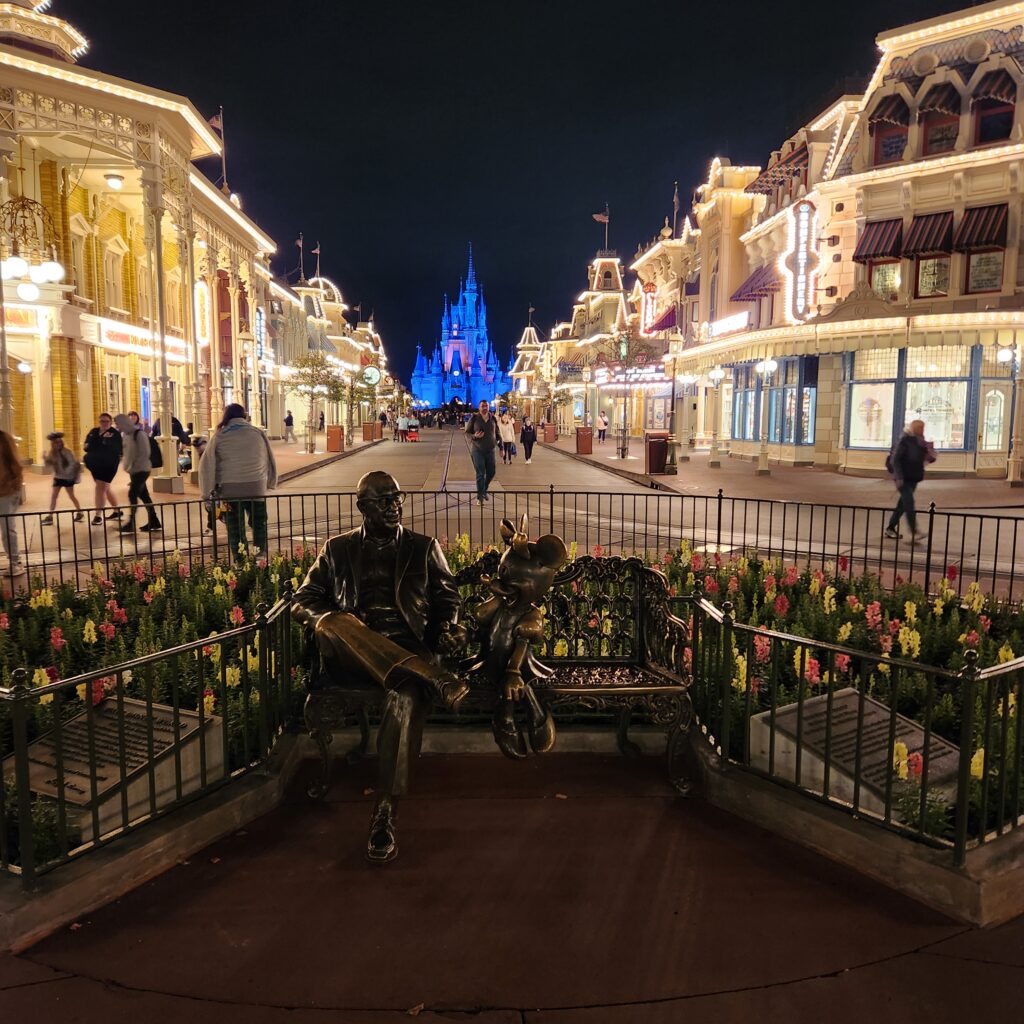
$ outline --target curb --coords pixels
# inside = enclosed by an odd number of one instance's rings
[[[278,477],[278,482],[283,483],[300,477],[314,471],[333,464],[382,443],[382,439],[376,439],[370,442],[361,443],[358,448],[354,448],[338,453],[309,465],[290,470]]]
[[[642,473],[637,473],[611,466],[604,466],[585,456],[559,448],[551,444],[545,444],[544,447],[568,458],[590,466],[599,470],[603,470],[619,477],[652,489],[664,491],[670,493],[680,493],[648,474]]]

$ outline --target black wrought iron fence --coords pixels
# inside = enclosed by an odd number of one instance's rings
[[[691,619],[692,697],[702,733],[724,769],[740,767],[866,820],[952,852],[954,863],[963,864],[967,849],[990,841],[1020,825],[1024,811],[1022,784],[1024,731],[1019,728],[1024,658],[977,671],[975,651],[968,652],[966,669],[958,673],[910,661],[735,622],[728,601],[720,609],[700,597],[679,599],[678,605]]]
[[[557,531],[581,553],[639,554],[656,557],[678,548],[683,540],[703,554],[753,554],[825,569],[830,563],[843,575],[877,574],[889,587],[911,579],[929,590],[947,573],[959,593],[972,581],[1000,598],[1018,601],[1024,596],[1024,574],[1016,567],[1024,550],[1024,517],[1010,513],[942,511],[932,506],[918,517],[923,536],[915,545],[908,536],[894,541],[885,536],[889,509],[804,502],[640,491],[611,493],[558,490],[554,485],[545,490],[496,490],[483,507],[470,491],[410,492],[405,505],[405,524],[451,544],[463,536],[473,550],[498,542],[500,519],[529,517],[532,531]],[[63,582],[84,578],[96,564],[138,559],[157,567],[168,553],[178,551],[192,566],[231,559],[225,523],[200,500],[159,505],[162,527],[160,532],[120,531],[116,519],[97,526],[75,521],[72,512],[56,513],[53,525],[44,525],[42,514],[28,513],[9,517],[28,576]],[[361,523],[354,493],[274,494],[267,498],[266,550],[272,555],[302,546],[319,547],[327,538]],[[7,593],[26,585],[26,574],[16,566],[3,574]]]
[[[300,659],[301,634],[291,620],[289,595],[269,609],[262,605],[253,623],[207,638],[43,686],[30,686],[26,670],[16,670],[11,688],[0,688],[0,870],[18,873],[29,888],[36,877],[207,794],[266,760],[301,699],[301,680],[294,670]]]

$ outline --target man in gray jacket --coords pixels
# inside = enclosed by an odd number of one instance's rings
[[[246,519],[252,530],[254,548],[266,553],[268,544],[266,494],[277,486],[276,462],[266,434],[248,422],[246,410],[236,402],[226,406],[222,421],[211,438],[199,463],[198,480],[201,494],[207,501],[219,501],[225,509],[224,516],[232,557],[239,561],[248,546],[246,534]]]
[[[163,530],[147,485],[152,469],[150,438],[141,427],[136,413],[133,420],[130,415],[119,414],[115,418],[115,424],[123,435],[122,452],[124,469],[129,474],[130,482],[128,497],[131,508],[128,520],[120,528],[122,533],[134,532],[136,508],[140,500],[146,507],[149,521],[139,529],[143,532],[153,532]]]

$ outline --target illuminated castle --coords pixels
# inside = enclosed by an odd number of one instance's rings
[[[492,402],[496,396],[511,390],[512,384],[508,370],[502,370],[488,336],[486,302],[477,284],[472,251],[470,245],[466,280],[460,287],[458,301],[452,306],[445,295],[441,324],[440,340],[428,361],[419,345],[411,383],[414,396],[428,402],[431,407],[438,407],[456,398],[463,404],[474,405],[484,399]]]

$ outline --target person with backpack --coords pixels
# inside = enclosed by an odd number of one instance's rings
[[[98,425],[90,430],[83,443],[84,463],[94,480],[95,486],[95,511],[91,525],[101,525],[103,521],[102,514],[105,504],[109,503],[111,510],[108,519],[121,519],[123,514],[119,508],[111,486],[122,458],[122,436],[114,427],[112,415],[104,411],[99,417]]]
[[[199,464],[199,487],[204,500],[215,504],[220,501],[232,556],[237,561],[241,561],[248,548],[246,521],[252,530],[253,546],[264,554],[268,547],[266,493],[277,486],[277,464],[265,432],[248,422],[246,408],[235,402],[225,407],[223,418],[211,439]]]
[[[130,478],[128,498],[131,507],[128,520],[119,528],[123,534],[135,531],[136,508],[140,501],[146,506],[148,519],[146,524],[140,527],[141,532],[156,532],[163,529],[147,486],[147,482],[153,468],[161,468],[162,458],[158,444],[143,430],[137,413],[115,416],[116,427],[122,432],[123,465]]]
[[[292,411],[288,409],[284,421],[286,443],[298,443],[294,430],[294,419]]]
[[[901,516],[905,515],[911,536],[911,543],[915,543],[920,535],[916,523],[915,492],[917,485],[924,479],[925,465],[936,460],[933,445],[924,439],[925,423],[920,418],[910,422],[886,459],[886,469],[892,476],[899,495],[898,501],[891,515],[884,535],[890,539],[897,539],[901,536],[898,529]]]
[[[74,522],[84,521],[85,515],[73,490],[81,476],[81,465],[72,451],[65,446],[62,432],[53,432],[46,437],[51,444],[49,451],[44,456],[43,462],[53,470],[54,477],[48,514],[41,519],[41,525],[52,525],[54,521],[53,514],[61,489],[66,490],[76,510]]]
[[[524,415],[520,432],[520,441],[523,446],[526,465],[531,463],[533,449],[537,439],[537,432],[528,415]]]

